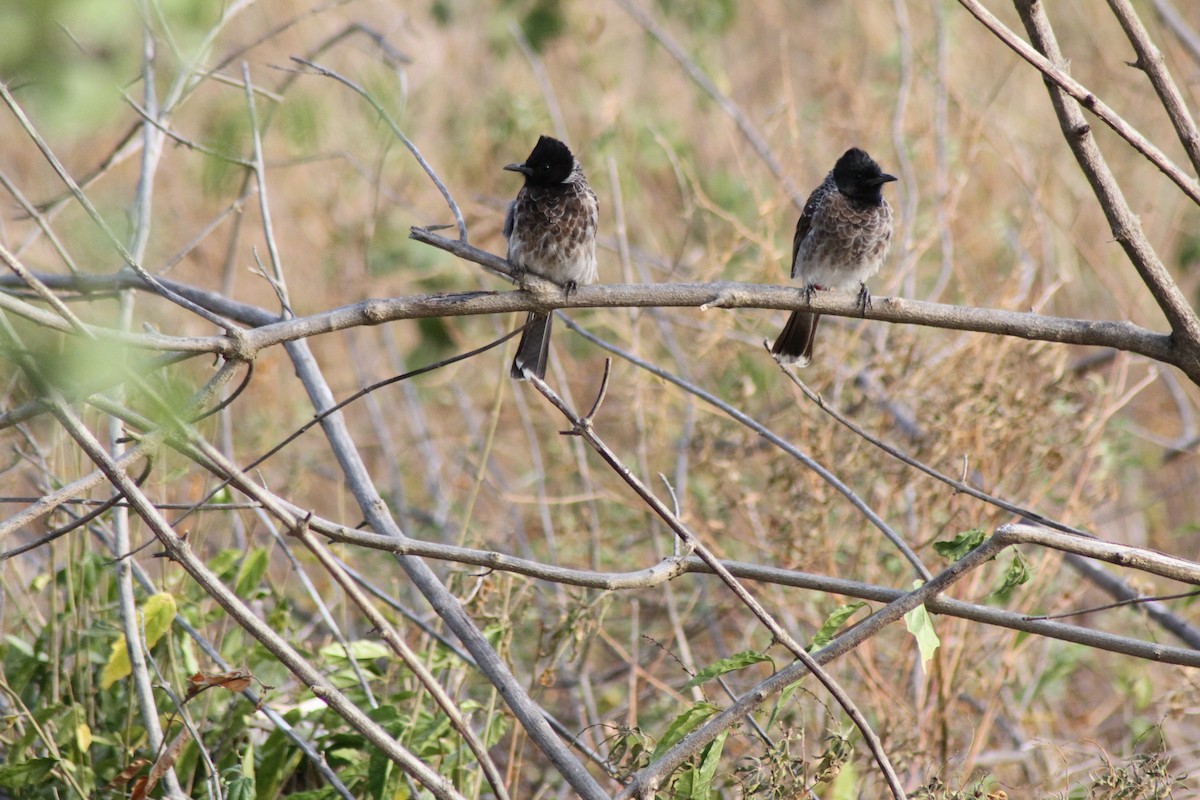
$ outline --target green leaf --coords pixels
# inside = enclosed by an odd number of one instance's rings
[[[339,643],[331,644],[321,648],[320,653],[323,657],[332,661],[344,661],[351,658],[357,661],[368,661],[388,657],[391,651],[383,643],[371,640],[356,640],[348,643],[348,651]]]
[[[148,598],[141,609],[147,646],[153,646],[170,628],[176,613],[176,607],[173,595],[166,593],[159,593]],[[101,674],[101,689],[108,689],[117,681],[130,674],[131,669],[125,635],[121,635],[111,646],[110,653]]]
[[[697,673],[683,688],[690,688],[701,684],[720,676],[746,667],[752,664],[773,661],[770,657],[756,651],[746,650],[712,664]]]
[[[293,746],[278,727],[267,737],[266,742],[260,747],[261,757],[256,768],[256,782],[259,796],[266,798],[273,798],[280,795],[280,788],[288,776],[292,775],[300,763],[302,756],[300,749]],[[291,710],[297,715],[287,721],[294,726],[300,720],[296,709]]]
[[[831,641],[836,634],[856,611],[867,606],[866,602],[859,601],[842,605],[836,608],[826,619],[814,636],[811,643],[807,649],[810,653],[819,650]]]
[[[0,788],[9,789],[19,789],[29,786],[41,785],[48,773],[59,763],[57,759],[46,757],[32,759],[14,764],[0,766]]]
[[[234,591],[240,597],[249,597],[258,589],[268,566],[268,554],[266,548],[255,548],[249,552],[239,566]]]
[[[703,702],[696,704],[676,717],[672,722],[663,736],[659,741],[650,760],[654,761],[690,732],[720,711],[714,704]]]
[[[688,798],[688,800],[708,800],[712,795],[712,783],[716,773],[727,732],[723,732],[702,749],[699,764],[691,764],[681,773],[670,794],[671,798]]]
[[[778,714],[787,701],[800,686],[804,678],[787,685],[781,692],[773,708],[767,723],[768,730],[773,725]]]
[[[228,580],[232,575],[236,566],[242,557],[242,552],[235,550],[227,549],[219,552],[210,558],[207,563],[210,570],[216,574],[222,580]]]
[[[8,634],[3,638],[8,645],[21,654],[29,658],[35,658],[35,651],[32,645],[26,641],[10,634]]]
[[[981,529],[970,529],[959,534],[949,541],[938,541],[933,543],[934,551],[951,561],[957,561],[983,542],[986,538],[986,533]]]
[[[696,788],[700,790],[706,795],[710,794],[712,783],[715,777],[728,731],[723,731],[702,750],[701,762],[697,771],[697,777]]]
[[[255,750],[253,740],[250,740],[242,755],[241,764],[242,774],[247,777],[253,782],[255,778]]]
[[[1019,551],[1013,550],[1013,557],[1002,583],[996,590],[992,592],[991,596],[1006,599],[1013,589],[1028,582],[1030,578],[1030,569],[1027,561]]]
[[[162,592],[154,595],[147,599],[142,608],[145,640],[148,647],[153,647],[163,635],[168,632],[176,615],[176,605],[174,597],[170,593]]]
[[[125,636],[121,634],[111,647],[109,656],[101,673],[100,684],[101,689],[108,689],[117,681],[129,674],[131,670],[128,655]]]
[[[393,762],[379,750],[373,749],[367,771],[367,797],[373,800],[384,800],[387,796],[387,789],[393,773]]]
[[[244,775],[233,779],[228,782],[225,795],[226,800],[255,800],[256,796],[255,782],[253,778]]]
[[[940,641],[933,626],[931,618],[925,606],[921,605],[904,615],[906,627],[916,640],[919,648],[923,669],[927,665],[940,645]],[[914,588],[918,588],[924,582],[920,581],[914,581]]]

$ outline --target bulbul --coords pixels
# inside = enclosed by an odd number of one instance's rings
[[[882,170],[864,150],[853,148],[844,153],[820,185],[809,196],[797,224],[793,242],[791,279],[802,279],[808,297],[816,289],[848,290],[857,287],[864,312],[871,299],[864,281],[879,270],[888,251],[893,230],[893,214],[890,206],[881,193],[881,185],[898,179]],[[780,362],[807,366],[812,360],[814,337],[820,315],[795,310],[771,349]]]
[[[597,276],[595,241],[598,218],[598,203],[579,163],[565,144],[543,134],[525,162],[509,164],[503,169],[524,174],[525,183],[507,210],[503,231],[507,241],[507,260],[520,271],[527,271],[561,285],[568,296],[580,284],[593,283]],[[545,375],[552,318],[552,313],[530,312],[509,374],[516,379],[524,379],[524,369],[542,379]]]

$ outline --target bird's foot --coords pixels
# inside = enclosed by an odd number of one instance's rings
[[[870,293],[864,281],[860,283],[860,288],[857,297],[857,303],[861,311],[861,315],[865,318],[866,311],[872,306],[872,301]]]
[[[818,290],[824,288],[814,283],[806,283],[803,288],[802,291],[806,304],[811,305],[812,300]]]
[[[574,280],[570,280],[562,285],[564,293],[564,299],[568,299],[578,290],[578,283]]]

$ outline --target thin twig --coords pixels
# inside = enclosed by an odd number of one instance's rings
[[[294,316],[288,294],[281,257],[276,242],[270,209],[266,173],[261,136],[248,64],[243,61],[241,67],[244,91],[251,130],[253,149],[253,170],[257,191],[263,234],[265,240],[272,269],[271,282],[272,288],[280,295],[282,318],[290,318]]]
[[[460,241],[465,243],[468,239],[466,225],[458,205],[449,191],[415,145],[405,134],[378,100],[361,86],[332,70],[298,57],[292,57],[292,60],[311,69],[320,75],[332,78],[343,84],[362,97],[390,127],[393,133],[408,150],[440,192],[454,216]]]
[[[833,473],[804,452],[745,413],[692,383],[631,354],[584,330],[568,320],[567,325],[588,340],[629,362],[683,389],[696,397],[717,408],[741,424],[747,427],[799,461],[842,495],[898,549],[922,579],[929,578],[929,572],[921,560],[900,535],[896,532],[848,486]]]
[[[1055,614],[1037,615],[1029,615],[1024,618],[1031,621],[1043,621],[1061,619],[1086,615],[1117,608],[1132,607],[1169,600],[1185,599],[1200,596],[1200,589],[1168,595],[1142,596],[1120,600],[1114,602],[1077,609]]]
[[[635,774],[616,800],[623,800],[642,796],[657,789],[663,780],[703,746],[791,684],[808,675],[806,663],[797,661],[777,672],[741,696],[736,702],[691,732],[652,764]],[[963,577],[992,558],[1012,541],[1002,527],[989,539],[917,589],[902,595],[858,625],[844,632],[812,656],[817,663],[824,664],[848,652],[901,618],[910,611],[931,601]]]
[[[858,436],[889,455],[951,487],[958,493],[966,494],[1039,524],[1079,536],[1095,538],[1093,534],[1072,526],[1057,521],[979,490],[962,480],[954,478],[936,470],[870,433],[831,406],[818,394],[814,392],[791,370],[781,365],[780,369],[801,391],[811,401],[827,414]]]
[[[333,541],[357,546],[523,575],[549,583],[613,591],[626,591],[668,586],[684,574],[712,574],[712,570],[698,557],[670,557],[649,568],[628,572],[611,572],[570,568],[517,557],[503,553],[416,540],[398,543],[385,536],[351,529],[314,516],[311,522],[312,529]],[[1071,625],[1030,626],[1038,620],[998,608],[940,598],[927,604],[930,612],[1026,632],[1144,659],[1188,666],[1200,666],[1200,649],[1170,647]],[[886,603],[901,597],[905,592],[893,588],[794,570],[735,561],[722,561],[728,571],[740,579]]]
[[[585,800],[600,800],[608,795],[555,733],[545,719],[543,710],[533,700],[459,602],[423,560],[398,556],[397,561],[415,587],[473,656],[482,674],[495,686],[528,736],[546,756],[575,792]],[[379,493],[340,412],[322,419],[321,425],[359,507],[368,524],[376,531],[400,541],[409,539],[398,527]],[[286,348],[315,409],[319,412],[334,404],[332,394],[306,341],[290,342]]]

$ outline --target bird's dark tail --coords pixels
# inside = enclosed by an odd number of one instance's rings
[[[789,318],[783,330],[776,340],[771,350],[781,363],[795,363],[799,367],[807,367],[812,359],[815,334],[820,315],[801,311],[794,311]]]
[[[539,378],[544,379],[548,357],[552,318],[552,314],[537,312],[529,312],[525,329],[519,341],[517,352],[510,371],[511,377],[518,380],[524,380],[523,368]]]

